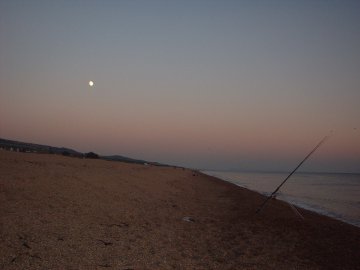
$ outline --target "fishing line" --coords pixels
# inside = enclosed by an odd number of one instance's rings
[[[285,183],[297,170],[318,148],[327,140],[329,139],[332,134],[332,130],[331,132],[331,134],[324,137],[315,147],[298,165],[283,181],[272,193],[268,196],[256,211],[256,213],[260,213],[260,212],[271,198],[273,198],[279,190]]]

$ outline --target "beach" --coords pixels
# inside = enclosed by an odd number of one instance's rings
[[[360,229],[352,225],[299,208],[304,220],[299,218],[285,202],[273,199],[259,215],[254,213],[265,198],[260,194],[190,169],[132,164],[102,160],[74,158],[56,155],[11,152],[0,150],[0,269],[360,269]]]

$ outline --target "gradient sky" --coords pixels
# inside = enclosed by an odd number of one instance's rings
[[[74,148],[80,151],[94,151],[100,154],[116,154],[196,168],[248,170],[291,170],[315,145],[319,140],[333,130],[333,135],[304,166],[303,171],[360,172],[360,1],[99,1],[32,1],[0,0],[0,137],[9,139]],[[88,87],[88,80],[95,81],[95,88]]]

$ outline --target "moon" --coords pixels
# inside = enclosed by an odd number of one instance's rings
[[[94,86],[94,82],[90,80],[88,84],[89,84],[90,87],[93,87]]]

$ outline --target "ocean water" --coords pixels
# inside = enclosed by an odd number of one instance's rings
[[[300,207],[306,209],[335,218],[354,225],[360,227],[360,174],[310,173],[295,173],[283,186],[277,195],[277,199],[283,200]],[[203,173],[210,175],[260,193],[266,195],[270,195],[275,189],[286,177],[288,173],[250,173],[232,172],[210,171],[203,171]]]

